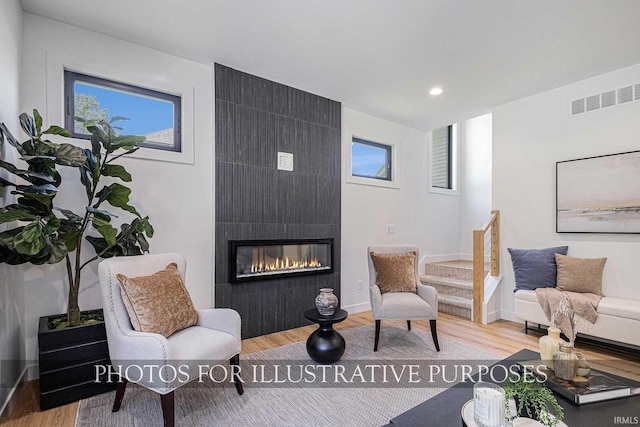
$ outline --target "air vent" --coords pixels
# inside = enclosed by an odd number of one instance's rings
[[[600,108],[600,95],[594,95],[586,98],[587,111],[592,111]]]
[[[578,100],[574,100],[572,103],[572,115],[583,113],[585,112],[585,101],[584,99],[580,99]]]
[[[601,94],[601,98],[602,108],[604,108],[612,106],[616,104],[616,90],[607,92]]]
[[[617,105],[629,103],[635,101],[640,101],[640,83],[635,84],[601,93],[602,94],[592,95],[585,98],[576,99],[571,101],[571,115],[573,116]]]
[[[631,102],[633,99],[633,86],[629,86],[624,88],[618,89],[618,103],[622,103]]]

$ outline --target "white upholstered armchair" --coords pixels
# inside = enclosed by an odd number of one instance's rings
[[[367,253],[369,272],[370,301],[375,322],[375,334],[374,351],[377,351],[380,333],[381,320],[407,320],[408,330],[411,330],[411,320],[429,320],[432,336],[436,350],[440,351],[437,335],[436,323],[438,312],[438,298],[437,291],[433,287],[424,285],[419,281],[418,271],[419,251],[416,245],[377,245],[368,247]],[[414,265],[414,272],[416,288],[416,292],[388,292],[382,293],[380,288],[377,284],[377,272],[371,256],[372,252],[379,254],[406,254],[410,252],[415,252]]]
[[[198,377],[202,373],[197,365],[207,364],[211,366],[230,360],[232,376],[239,394],[244,393],[239,376],[239,355],[241,347],[240,316],[234,309],[212,309],[198,310],[198,319],[196,325],[176,332],[167,337],[156,333],[139,332],[133,329],[129,316],[121,295],[121,291],[116,274],[122,274],[129,277],[147,276],[164,269],[171,263],[176,263],[181,279],[185,280],[186,260],[180,254],[156,254],[105,259],[99,265],[98,270],[103,302],[106,328],[110,356],[113,367],[121,369],[120,381],[117,386],[113,412],[117,412],[120,408],[127,383],[132,381],[161,395],[161,404],[165,426],[174,426],[174,390]],[[144,375],[140,375],[139,365],[150,365],[162,367],[163,371],[145,368]],[[188,379],[185,374],[172,375],[178,367],[188,373]]]

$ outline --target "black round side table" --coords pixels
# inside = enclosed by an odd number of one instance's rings
[[[346,319],[348,315],[347,311],[338,308],[333,315],[327,316],[320,315],[317,309],[313,308],[305,311],[304,315],[306,319],[319,324],[319,328],[310,335],[307,340],[306,346],[308,354],[314,361],[324,364],[329,364],[337,362],[345,352],[346,344],[343,336],[333,329],[333,324],[340,322]]]

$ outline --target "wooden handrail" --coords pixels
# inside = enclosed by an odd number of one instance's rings
[[[492,212],[491,210],[491,215],[489,218],[483,225],[479,230],[486,232],[498,219],[499,215],[499,211],[497,210],[493,210]]]
[[[485,257],[485,235],[489,230],[490,234],[490,249],[491,253],[490,258],[491,261],[490,276],[499,276],[500,272],[499,261],[500,248],[499,247],[499,232],[500,214],[499,210],[492,210],[490,218],[486,222],[481,228],[473,231],[473,321],[476,323],[482,323],[482,308],[484,300],[484,281],[485,277],[484,273]]]

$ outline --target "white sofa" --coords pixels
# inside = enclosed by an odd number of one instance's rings
[[[602,339],[615,341],[627,345],[636,346],[635,351],[640,350],[640,301],[608,297],[603,297],[598,307],[598,318],[594,324],[587,323],[586,327],[579,325],[578,333]],[[548,325],[549,323],[537,299],[535,291],[529,290],[518,290],[515,294],[515,316],[525,321],[542,325]]]

